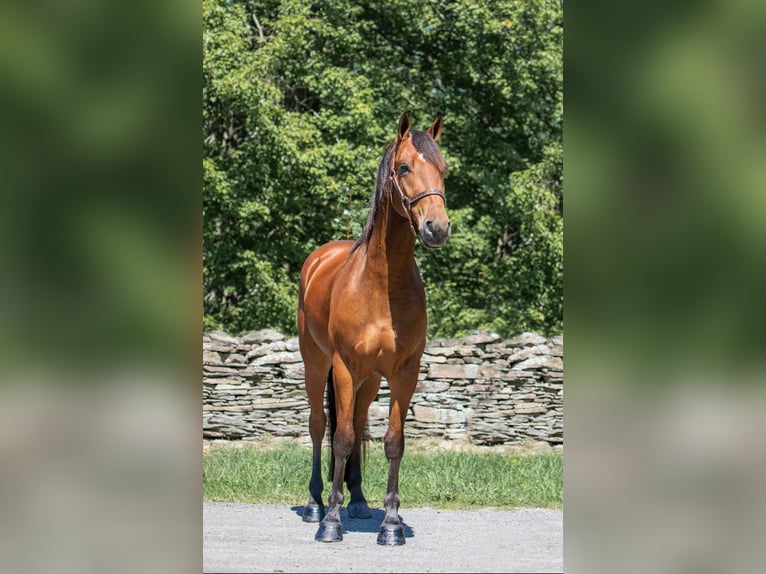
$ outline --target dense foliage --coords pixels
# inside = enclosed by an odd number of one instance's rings
[[[203,128],[204,148],[204,326],[236,331],[267,326],[294,333],[300,265],[311,250],[332,239],[358,237],[364,224],[383,147],[394,138],[397,120],[404,110],[411,110],[415,129],[425,129],[438,111],[445,115],[445,130],[440,144],[448,166],[446,189],[454,236],[443,250],[416,252],[427,290],[430,335],[452,336],[479,329],[492,329],[505,336],[526,329],[552,334],[563,329],[562,52],[563,25],[561,0],[488,0],[357,2],[346,0],[204,0]]]

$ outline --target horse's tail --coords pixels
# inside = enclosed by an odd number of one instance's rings
[[[337,426],[337,415],[335,401],[334,384],[333,369],[331,365],[328,373],[326,386],[328,413],[329,437],[330,450],[329,455],[330,460],[329,471],[329,479],[332,483],[334,472],[334,467],[335,463],[333,451],[333,441]]]

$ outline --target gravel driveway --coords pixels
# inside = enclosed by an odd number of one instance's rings
[[[373,509],[373,518],[365,520],[351,520],[343,509],[344,538],[342,542],[327,544],[314,542],[317,525],[301,522],[302,507],[205,502],[203,506],[203,567],[205,573],[294,572],[563,572],[563,511],[559,509],[521,509],[506,511],[485,510],[455,511],[403,507],[399,513],[405,523],[406,545],[399,547],[385,547],[376,545],[376,535],[383,516],[382,509]]]

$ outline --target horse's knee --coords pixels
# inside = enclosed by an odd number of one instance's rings
[[[388,459],[400,459],[404,450],[404,436],[402,432],[395,433],[388,431],[384,438],[384,447],[386,455]]]
[[[309,429],[312,434],[319,433],[324,434],[327,423],[327,418],[323,410],[316,412],[311,412],[309,416]]]
[[[309,425],[316,425],[325,426],[327,417],[325,413],[324,408],[311,408],[309,415]]]
[[[336,456],[340,456],[345,462],[351,454],[353,450],[355,437],[353,426],[349,423],[344,425],[339,425],[333,437],[333,452]]]

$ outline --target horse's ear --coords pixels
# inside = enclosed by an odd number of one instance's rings
[[[410,133],[411,126],[410,115],[410,110],[404,112],[399,120],[397,136],[397,143],[405,139]]]
[[[432,124],[427,131],[432,137],[434,141],[438,141],[441,135],[443,127],[443,120],[442,115],[438,114]]]

